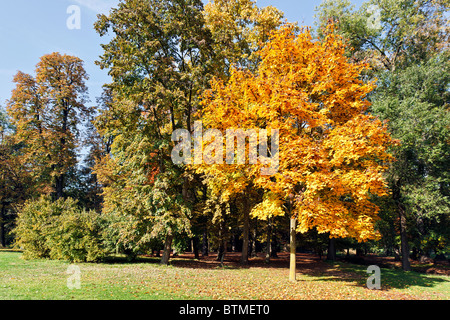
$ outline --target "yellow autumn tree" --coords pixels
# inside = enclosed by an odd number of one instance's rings
[[[218,79],[212,80],[212,88],[203,95],[202,121],[205,128],[215,128],[223,133],[222,142],[226,144],[226,130],[231,128],[247,130],[252,128],[263,129],[257,135],[260,152],[264,134],[270,138],[272,131],[279,129],[279,152],[268,156],[280,158],[277,170],[269,175],[263,175],[261,170],[268,167],[267,161],[259,154],[257,163],[249,164],[249,149],[247,143],[246,164],[227,164],[225,160],[219,163],[196,165],[197,171],[211,177],[210,181],[223,196],[239,193],[249,186],[266,190],[263,202],[253,208],[252,215],[262,219],[283,214],[288,210],[297,223],[296,230],[303,233],[314,228],[320,233],[328,233],[332,238],[351,237],[361,241],[378,238],[374,225],[377,220],[378,207],[370,201],[372,195],[386,195],[387,189],[382,174],[391,158],[386,148],[394,142],[388,134],[385,124],[367,112],[369,103],[366,97],[374,88],[374,82],[366,83],[362,80],[362,72],[368,68],[367,64],[350,62],[345,55],[345,45],[340,37],[332,32],[333,26],[329,25],[327,36],[321,41],[313,40],[309,30],[287,24],[272,34],[271,39],[258,53],[261,61],[256,72],[232,68],[230,79],[226,82]],[[205,148],[212,143],[203,141]]]

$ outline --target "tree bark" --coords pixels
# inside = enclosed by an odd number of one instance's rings
[[[289,279],[292,283],[296,281],[296,218],[291,218],[290,221],[290,266]]]
[[[203,231],[202,246],[202,256],[207,256],[209,255],[208,244],[207,228],[206,225]]]
[[[62,174],[58,176],[57,176],[55,180],[55,187],[56,201],[64,196],[63,192],[64,188],[64,184],[65,176],[66,175]]]
[[[219,227],[219,247],[217,251],[217,256],[216,261],[220,261],[220,265],[223,266],[223,261],[225,257],[225,239],[224,221],[221,221]]]
[[[243,265],[247,265],[248,263],[249,238],[249,216],[250,212],[248,204],[248,201],[244,196],[243,201],[243,231],[243,243],[241,260],[241,264]]]
[[[399,218],[400,228],[401,252],[402,269],[405,271],[411,271],[409,256],[409,247],[407,239],[406,222],[405,208],[401,202],[401,198],[400,183],[399,179],[394,184],[392,190],[392,195],[397,207],[398,214]]]
[[[256,219],[255,224],[252,234],[252,240],[251,253],[251,257],[257,257],[257,226],[257,221]]]
[[[66,137],[68,130],[68,124],[69,108],[67,100],[63,98],[62,105],[63,114],[62,125],[62,132],[63,136],[60,139],[60,150],[64,157],[63,151],[66,145]],[[56,178],[55,184],[56,200],[64,197],[63,193],[65,184],[65,173],[60,173]],[[63,167],[62,160],[60,160],[61,162],[57,164],[56,168],[60,169]],[[58,158],[61,159],[61,156]]]
[[[232,252],[236,252],[237,245],[237,241],[238,237],[234,232],[231,237],[231,250]]]
[[[197,259],[199,259],[199,249],[198,251],[199,238],[200,237],[196,236],[192,239],[192,249],[194,254],[194,258]]]
[[[336,242],[335,238],[330,238],[329,240],[327,254],[327,260],[329,261],[333,261],[333,263],[336,259],[336,249],[335,242]]]
[[[217,256],[216,261],[220,261],[222,266],[223,264],[225,253],[225,246],[223,241],[221,240],[219,245],[218,252]]]
[[[271,245],[272,229],[271,218],[268,219],[267,231],[266,250],[265,262],[268,263],[270,262],[271,252],[272,250]]]
[[[278,256],[277,252],[279,251],[279,247],[277,238],[273,231],[273,226],[271,231],[272,235],[271,248],[271,257],[274,258],[278,258]]]
[[[401,253],[402,269],[405,271],[410,271],[411,269],[409,257],[409,247],[407,239],[406,226],[406,219],[405,214],[403,208],[399,208],[400,231],[401,241]]]
[[[173,240],[173,236],[171,235],[167,235],[165,240],[163,254],[161,259],[160,264],[164,265],[168,265],[170,257],[172,240]]]
[[[219,227],[219,245],[218,252],[217,256],[216,261],[220,261],[222,267],[223,263],[226,250],[225,235],[225,230],[226,226],[225,221],[221,221]]]

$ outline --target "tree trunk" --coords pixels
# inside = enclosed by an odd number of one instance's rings
[[[6,243],[5,226],[5,212],[6,212],[4,203],[1,205],[0,218],[0,247],[4,248],[6,247]]]
[[[273,230],[272,228],[271,234],[272,233],[271,250],[271,257],[274,258],[278,258],[277,252],[279,251],[279,247],[278,242],[276,235],[274,235]]]
[[[206,225],[203,231],[202,246],[202,256],[207,256],[209,255],[208,242],[207,228]]]
[[[400,254],[400,249],[396,248],[398,249],[394,249],[394,253],[393,251],[394,257],[394,261],[401,261]]]
[[[399,210],[400,226],[401,245],[401,249],[402,269],[405,271],[409,271],[411,270],[409,257],[409,247],[407,239],[406,228],[406,218],[404,212],[405,211],[401,209]]]
[[[393,185],[392,192],[393,198],[397,206],[398,213],[400,226],[401,253],[402,269],[405,271],[409,271],[411,270],[409,258],[409,247],[407,239],[405,209],[401,201],[400,181],[395,181],[397,182]]]
[[[248,263],[249,238],[249,210],[248,201],[244,196],[243,201],[243,231],[243,243],[241,260],[241,264],[243,265],[247,265]]]
[[[217,256],[216,261],[220,261],[222,266],[223,264],[225,252],[225,247],[223,241],[221,241],[219,245],[218,252]]]
[[[199,238],[200,237],[196,236],[192,239],[192,249],[194,254],[194,258],[197,259],[199,259],[199,249],[198,251]]]
[[[359,246],[357,249],[356,247],[356,256],[358,257],[362,257],[364,256],[363,251]]]
[[[64,185],[65,175],[63,174],[59,175],[58,175],[55,180],[55,191],[56,201],[64,196],[63,192],[64,188]]]
[[[219,245],[218,252],[216,260],[221,262],[221,267],[223,264],[224,258],[226,250],[225,235],[225,230],[226,226],[225,221],[221,221],[219,227]]]
[[[231,252],[236,252],[237,242],[237,235],[234,233],[233,232],[231,239]]]
[[[251,257],[257,257],[257,219],[255,222],[255,226],[252,233],[252,244],[251,253]]]
[[[289,279],[292,283],[296,281],[296,218],[291,218],[290,221],[290,266]]]
[[[62,136],[60,139],[60,151],[62,152],[64,149],[66,145],[66,137],[68,130],[68,118],[69,114],[68,103],[66,99],[63,99],[62,104],[63,115],[62,124]],[[63,198],[64,194],[63,193],[65,182],[65,175],[64,173],[60,173],[60,174],[56,176],[55,186],[56,200]],[[62,163],[57,163],[56,168],[60,169],[64,166],[63,165]]]
[[[335,238],[330,238],[329,240],[327,254],[327,260],[329,261],[333,261],[333,263],[336,259],[336,253]]]
[[[265,262],[268,263],[270,262],[271,252],[272,251],[271,244],[272,231],[271,218],[269,218],[268,221],[267,231],[266,250]]]
[[[167,235],[165,240],[163,254],[161,259],[160,264],[164,265],[168,265],[170,257],[172,240],[173,240],[173,236],[171,235]]]

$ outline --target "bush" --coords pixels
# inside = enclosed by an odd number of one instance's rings
[[[51,236],[47,239],[50,246],[50,258],[55,259],[69,260],[74,262],[93,261],[97,261],[103,258],[105,251],[103,248],[101,237],[101,222],[100,215],[94,211],[79,210],[75,210],[70,210],[63,211],[52,227]]]
[[[53,216],[51,204],[46,198],[41,198],[36,201],[27,201],[18,214],[16,223],[16,227],[13,231],[16,237],[16,246],[22,249],[24,258],[29,259],[45,258],[49,257],[50,251],[47,240],[49,231],[51,224],[51,220]]]
[[[53,202],[47,197],[41,197],[40,199],[26,202],[19,214],[15,231],[16,237],[16,245],[23,249],[24,253],[24,258],[30,259],[37,258],[47,258],[64,260],[68,260],[73,262],[96,261],[101,260],[106,253],[101,236],[103,223],[101,216],[93,210],[88,211],[79,208],[76,201],[70,198],[57,200]]]

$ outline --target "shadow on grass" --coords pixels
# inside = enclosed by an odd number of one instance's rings
[[[239,252],[227,253],[224,258],[223,262],[217,260],[216,254],[213,253],[205,257],[201,256],[199,259],[195,259],[193,255],[188,253],[170,257],[169,265],[181,268],[204,269],[224,268],[225,269],[247,269],[255,267],[274,268],[285,268],[289,266],[289,262],[286,262],[286,258],[282,253],[280,258],[272,258],[270,263],[266,263],[261,256],[249,258],[248,264],[244,265],[240,264],[241,255]],[[110,264],[124,264],[143,263],[160,264],[161,257],[145,255],[139,255],[133,259],[130,258],[123,254],[118,254],[109,256],[103,259],[101,263]]]
[[[362,287],[366,287],[366,281],[371,274],[366,273],[367,265],[355,264],[341,261],[334,263],[319,260],[318,257],[312,254],[297,254],[297,274],[309,276],[313,278],[304,281],[329,281],[346,282],[350,285],[354,285]],[[280,268],[289,269],[289,254],[280,253],[278,257],[271,259],[271,263],[265,263],[264,256],[254,257],[250,258],[247,265],[240,265],[240,253],[227,253],[222,265],[217,259],[215,254],[195,260],[192,254],[184,254],[170,258],[169,265],[179,268],[200,269],[238,269],[261,268]],[[442,283],[450,281],[443,276],[439,277],[413,271],[406,272],[400,269],[381,267],[381,290],[388,290],[393,288],[402,289],[413,286],[426,287],[430,288]],[[160,264],[160,257],[150,256],[138,256],[132,260],[128,259],[125,255],[108,256],[102,263],[109,264],[130,264],[139,263]]]
[[[335,263],[323,261],[313,254],[307,254],[297,253],[297,273],[301,275],[305,275],[313,277],[310,281],[334,281],[347,282],[360,287],[366,287],[368,277],[373,274],[366,272],[368,265],[362,265],[345,262],[337,262]],[[402,289],[413,286],[426,287],[433,287],[439,284],[450,281],[444,276],[437,276],[411,271],[406,272],[402,270],[388,266],[387,268],[380,265],[381,275],[381,282],[382,290],[388,290],[393,288]],[[280,268],[289,269],[289,253],[280,253],[278,258],[271,259],[269,264],[265,263],[263,256],[256,257],[249,259],[249,264],[245,266],[239,265],[240,257],[240,253],[227,253],[222,268],[236,269],[257,268]],[[214,255],[196,260],[188,255],[176,258],[171,260],[171,265],[183,268],[220,268],[220,263],[216,261]]]
[[[130,264],[137,263],[135,264],[142,263],[155,263],[155,264],[160,262],[160,258],[156,257],[142,256],[138,256],[134,258],[130,258],[125,255],[119,255],[111,255],[104,258],[101,263],[106,264]]]
[[[429,287],[433,287],[440,283],[446,282],[450,281],[442,277],[431,276],[413,271],[406,271],[394,269],[381,269],[381,281],[385,283],[388,288],[396,288],[400,289],[407,288],[412,286]]]
[[[400,269],[386,268],[380,268],[381,274],[381,290],[388,290],[394,288],[399,289],[403,289],[415,286],[432,288],[439,284],[446,282],[450,282],[450,279],[446,279],[445,276],[439,276],[429,275],[413,271],[404,271]],[[325,270],[321,275],[301,272],[303,274],[313,275],[317,277],[316,281],[333,281],[356,282],[356,286],[366,287],[367,283],[367,279],[373,274],[366,272],[367,268],[364,266],[341,262],[333,263],[323,262],[330,266],[329,270]]]
[[[266,263],[263,255],[261,254],[255,257],[249,257],[247,264],[241,264],[241,252],[227,252],[222,262],[217,259],[217,255],[213,253],[205,257],[202,256],[198,259],[194,259],[193,254],[183,254],[170,260],[171,265],[182,268],[194,268],[209,269],[213,268],[234,269],[266,268],[289,268],[288,254],[281,253],[278,258],[271,258],[270,263]]]

